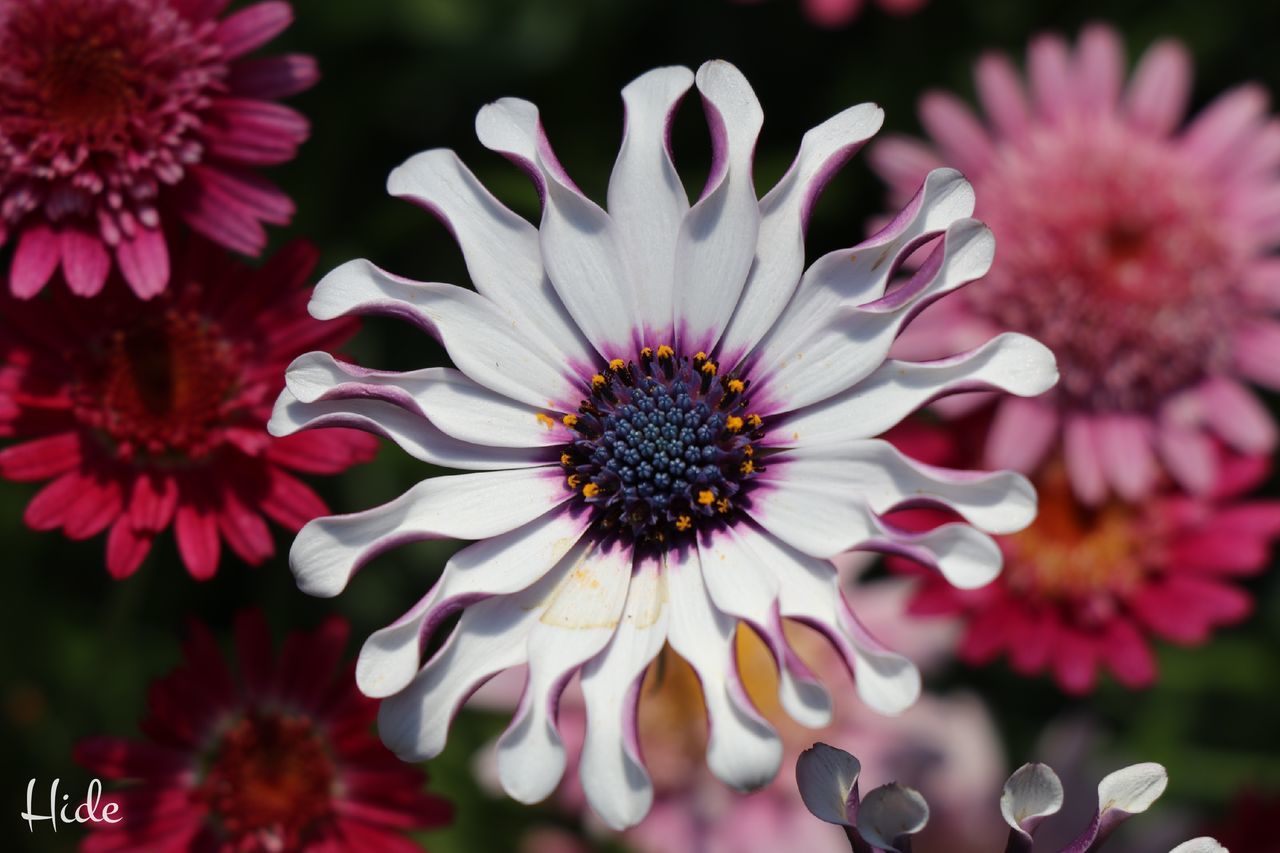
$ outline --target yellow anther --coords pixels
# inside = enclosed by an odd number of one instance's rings
[[[728,512],[730,508],[730,502],[728,498],[722,498],[716,502],[716,508],[719,513],[723,514]]]
[[[747,424],[753,429],[757,429],[762,426],[762,418],[757,414],[748,414],[746,420]]]
[[[739,379],[730,379],[727,384],[727,389],[732,393],[742,393],[745,389],[745,383]]]
[[[592,386],[597,389],[605,385],[607,381],[604,375],[600,374],[595,374],[592,378]]]
[[[609,368],[614,371],[620,371],[625,368],[626,362],[621,359],[614,359],[609,362]]]
[[[657,350],[657,357],[661,359],[668,359],[674,357],[674,350],[669,346],[664,344],[659,346]]]
[[[751,459],[747,459],[740,464],[739,469],[741,474],[751,474],[754,470],[754,464]]]
[[[647,359],[653,357],[654,353],[651,347],[645,346],[641,351],[641,357]]]
[[[689,515],[681,515],[677,517],[676,526],[677,530],[682,531],[686,531],[690,529],[692,525],[692,521]]]
[[[554,421],[550,416],[542,412],[540,412],[535,416],[537,421],[545,427],[549,429],[554,427]]]
[[[716,497],[713,491],[708,489],[699,492],[697,498],[698,503],[705,506],[709,506],[715,502]]]
[[[567,414],[562,419],[563,424],[570,428],[575,427],[578,422],[577,416],[573,414]]]
[[[593,497],[599,494],[600,488],[596,483],[588,483],[583,487],[582,492],[583,496],[589,498]]]
[[[705,352],[700,351],[694,355],[694,361],[702,361],[707,359],[708,357]]]
[[[567,483],[570,488],[576,490],[581,481],[580,475],[573,474],[567,477]]]
[[[717,366],[715,362],[711,361],[707,361],[702,364],[700,369],[703,373],[713,377],[717,371]]]
[[[744,424],[743,418],[735,415],[731,415],[726,420],[725,427],[732,432],[737,432],[741,430]]]
[[[568,453],[562,453],[560,457],[560,461],[562,465],[570,465],[573,461],[572,456]]]
[[[754,448],[752,445],[748,445],[743,448],[744,457],[745,456],[749,458],[754,456]]]

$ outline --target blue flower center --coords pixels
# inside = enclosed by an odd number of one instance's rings
[[[561,460],[567,483],[592,510],[601,529],[642,544],[671,544],[689,540],[700,530],[728,523],[746,506],[752,478],[761,470],[753,442],[763,436],[763,419],[749,412],[748,383],[740,378],[720,376],[717,364],[701,352],[692,357],[678,356],[669,346],[642,349],[638,361],[613,360],[607,370],[592,377],[590,398],[564,420],[579,436],[563,449]]]

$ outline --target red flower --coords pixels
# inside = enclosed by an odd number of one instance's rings
[[[1239,499],[1266,477],[1268,462],[1264,457],[1232,457],[1222,454],[1217,491],[1201,498],[1165,491],[1138,505],[1112,501],[1097,507],[1086,506],[1073,494],[1064,464],[1055,459],[1034,478],[1041,501],[1037,521],[1021,533],[999,538],[1006,562],[1002,575],[988,587],[964,592],[931,575],[924,578],[909,611],[917,615],[964,614],[969,620],[958,654],[964,661],[981,666],[1004,654],[1015,671],[1029,676],[1049,669],[1065,691],[1081,695],[1094,689],[1099,668],[1106,667],[1125,687],[1138,688],[1153,684],[1157,673],[1148,638],[1156,637],[1186,645],[1203,644],[1215,628],[1239,622],[1251,612],[1252,599],[1235,581],[1262,571],[1268,563],[1271,543],[1280,535],[1280,502]],[[917,566],[895,559],[896,569],[919,573]],[[914,527],[925,520],[917,516],[899,521]]]
[[[77,743],[75,760],[102,778],[134,782],[102,798],[118,804],[118,824],[96,823],[81,846],[86,853],[117,851],[352,851],[404,853],[421,849],[402,835],[403,831],[441,826],[450,819],[448,803],[423,792],[424,773],[395,759],[370,732],[378,704],[357,691],[350,666],[340,665],[349,626],[333,617],[312,633],[290,633],[276,659],[265,620],[257,611],[241,614],[235,625],[238,676],[229,670],[208,628],[193,623],[183,665],[151,686],[142,739],[91,737]]]
[[[260,2],[219,20],[229,0],[24,0],[0,4],[0,246],[16,240],[9,285],[16,296],[29,297],[42,289],[61,265],[68,287],[80,296],[93,296],[104,286],[114,259],[125,279],[142,299],[164,291],[170,279],[170,260],[161,225],[176,218],[229,249],[256,256],[267,243],[263,223],[286,224],[294,213],[291,199],[250,170],[291,160],[310,130],[304,116],[272,101],[312,87],[318,75],[312,58],[294,55],[257,59],[243,58],[278,35],[293,19],[287,2]]]
[[[217,571],[221,539],[247,563],[261,563],[275,548],[263,515],[292,531],[327,511],[321,500],[287,470],[329,475],[373,456],[377,440],[356,431],[330,430],[276,439],[265,428],[287,364],[302,351],[341,343],[356,330],[353,322],[319,323],[306,316],[307,280],[315,264],[315,249],[303,243],[290,244],[259,270],[250,270],[203,241],[192,241],[180,256],[173,287],[161,297],[142,304],[122,287],[90,301],[61,294],[27,303],[0,296],[0,435],[26,440],[0,452],[0,477],[18,481],[53,480],[27,505],[25,522],[37,531],[61,528],[70,539],[85,539],[108,529],[106,568],[118,579],[137,570],[156,536],[173,523],[181,556],[193,577],[206,580]]]

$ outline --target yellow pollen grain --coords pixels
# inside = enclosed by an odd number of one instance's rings
[[[754,462],[748,458],[747,460],[743,461],[739,467],[740,473],[745,475],[754,472]]]
[[[745,383],[739,379],[732,379],[728,381],[727,386],[728,390],[733,393],[742,393],[745,389]]]
[[[700,369],[702,372],[710,376],[714,376],[717,371],[717,366],[715,362],[709,361],[703,363]]]
[[[566,414],[562,420],[565,426],[572,428],[578,423],[578,419],[576,415],[570,414]]]
[[[664,344],[658,347],[657,352],[657,357],[661,359],[666,358],[672,358],[674,355],[674,350],[669,346]]]
[[[691,518],[687,515],[681,515],[677,517],[676,526],[677,530],[682,531],[687,531],[692,525]]]
[[[705,352],[700,351],[694,355],[694,360],[697,361],[706,360],[708,356]]]
[[[748,425],[753,429],[761,427],[763,422],[761,417],[757,414],[749,414],[746,419]]]
[[[652,358],[654,354],[652,347],[645,346],[641,351],[641,358]]]
[[[542,412],[540,412],[535,415],[537,421],[542,425],[548,429],[554,428],[554,420],[550,416]]]
[[[589,498],[594,497],[600,493],[600,487],[595,483],[588,483],[583,487],[582,492],[583,496]]]
[[[737,432],[741,430],[744,424],[743,418],[735,415],[731,415],[726,420],[726,428],[732,432]]]
[[[572,489],[577,489],[577,488],[581,481],[580,475],[574,474],[567,477],[567,485]]]
[[[599,388],[605,385],[607,381],[603,374],[595,374],[592,378],[592,384],[593,388]]]
[[[746,457],[754,457],[754,448],[752,445],[748,445],[743,448],[743,452]]]
[[[697,499],[698,503],[705,506],[708,506],[714,503],[716,499],[714,492],[710,490],[703,490],[698,493]]]
[[[614,371],[620,371],[625,368],[626,362],[621,359],[614,359],[609,362],[609,368]]]
[[[572,457],[569,453],[562,453],[560,457],[560,461],[562,465],[569,465],[573,462]]]
[[[716,504],[717,511],[722,514],[727,513],[730,508],[730,502],[728,498],[721,498]]]

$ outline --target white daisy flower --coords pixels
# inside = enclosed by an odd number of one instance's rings
[[[1000,553],[987,534],[1018,531],[1035,516],[1034,490],[1020,475],[947,471],[910,461],[876,435],[940,395],[983,388],[1038,395],[1057,379],[1051,354],[1031,338],[1006,334],[967,354],[921,365],[885,359],[895,335],[927,303],[985,274],[995,247],[989,230],[969,217],[975,201],[969,183],[951,169],[933,172],[907,207],[875,237],[804,266],[804,232],[813,204],[827,180],[880,127],[884,113],[872,103],[851,107],[805,134],[792,168],[760,199],[752,181],[752,156],[764,115],[754,92],[736,67],[716,60],[694,72],[682,67],[654,69],[624,88],[625,132],[608,190],[607,211],[581,193],[553,154],[533,104],[508,98],[483,107],[476,120],[480,141],[529,172],[543,203],[537,228],[495,200],[451,150],[420,153],[390,174],[389,191],[438,215],[459,242],[475,289],[405,280],[360,259],[337,268],[318,285],[309,308],[316,318],[378,313],[407,319],[440,341],[455,365],[398,373],[366,370],[315,352],[295,361],[271,423],[276,435],[314,427],[355,426],[389,438],[420,460],[473,473],[432,477],[382,507],[308,523],[292,546],[291,565],[304,592],[333,597],[375,554],[404,542],[436,538],[478,540],[451,558],[437,584],[407,614],[366,641],[356,669],[361,690],[384,700],[379,723],[386,744],[406,760],[426,760],[442,751],[453,714],[477,686],[503,669],[528,665],[524,698],[498,746],[499,776],[512,797],[530,803],[551,794],[566,766],[555,714],[558,696],[575,673],[580,678],[589,724],[579,772],[591,805],[615,828],[637,823],[653,798],[634,729],[639,684],[665,642],[690,663],[701,679],[710,723],[709,767],[730,786],[752,790],[776,775],[782,745],[743,691],[734,661],[734,632],[741,621],[767,640],[781,670],[780,702],[799,722],[820,727],[830,718],[831,698],[786,644],[781,620],[794,619],[823,631],[847,661],[863,701],[889,715],[911,706],[921,689],[916,669],[865,631],[843,597],[830,557],[850,549],[895,551],[927,562],[962,587],[982,586],[999,571]],[[668,133],[677,105],[693,85],[702,97],[715,153],[708,185],[691,206],[672,161]],[[922,534],[898,531],[881,517],[893,508],[924,504],[944,506],[965,519]],[[443,646],[422,665],[425,638],[458,609],[462,616]],[[905,281],[893,280],[904,257],[932,240],[929,259]]]

